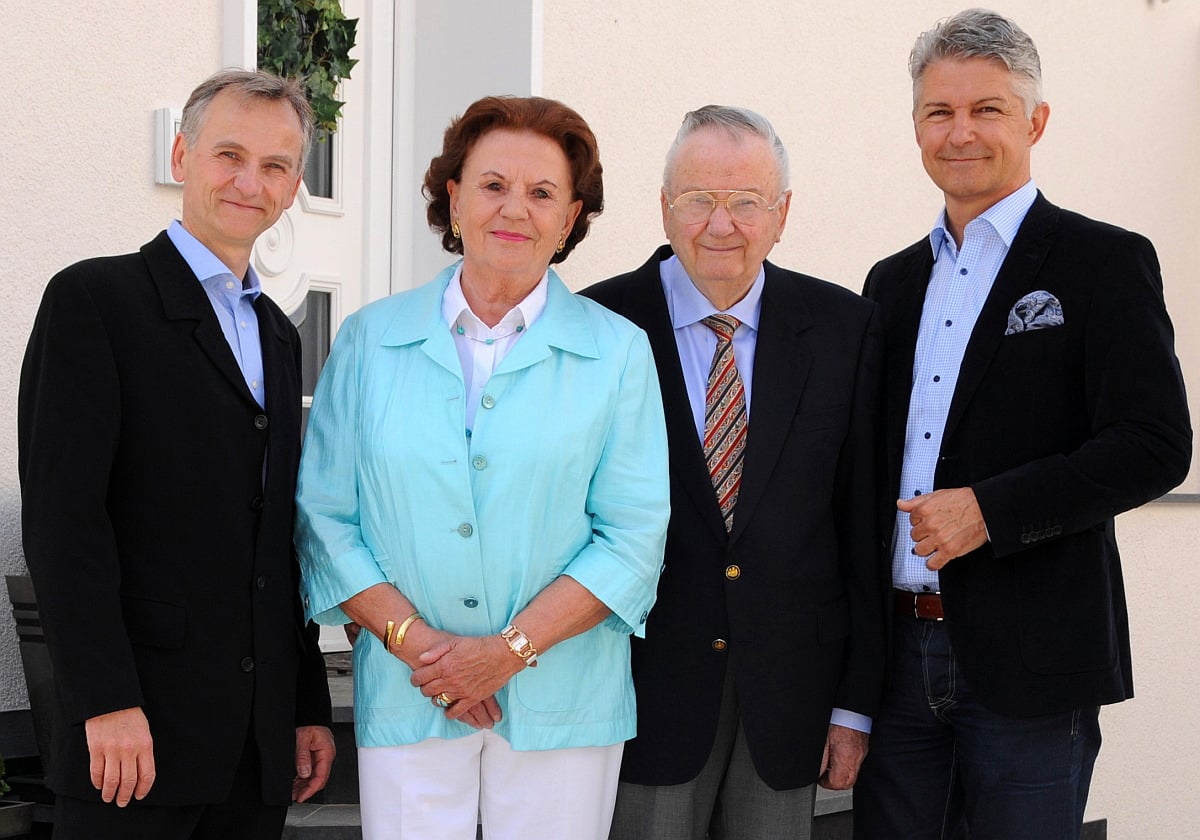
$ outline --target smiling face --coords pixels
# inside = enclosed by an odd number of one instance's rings
[[[790,193],[757,225],[748,225],[733,220],[725,204],[717,204],[707,220],[690,224],[681,223],[670,210],[669,203],[685,192],[733,190],[755,192],[772,205],[780,198],[781,180],[775,157],[767,140],[752,134],[733,134],[720,128],[702,128],[687,137],[678,148],[661,200],[664,230],[676,256],[697,288],[720,310],[728,309],[748,292],[763,262],[783,232],[790,203]]]
[[[1042,102],[1026,117],[1025,104],[1013,88],[1013,74],[999,62],[981,58],[943,59],[928,66],[921,77],[914,114],[915,133],[926,172],[945,195],[947,212],[957,238],[965,224],[1025,184],[1030,178],[1030,149],[1042,137],[1050,107]]]
[[[302,129],[298,116],[287,102],[252,98],[227,90],[218,93],[207,105],[194,147],[189,147],[182,134],[176,137],[172,151],[172,174],[183,183],[182,225],[240,277],[245,273],[252,246],[259,235],[273,225],[294,200],[301,178]]]
[[[570,233],[583,203],[574,199],[572,179],[566,155],[555,141],[534,132],[496,129],[478,137],[464,161],[460,181],[448,181],[451,219],[460,226],[463,249],[463,279],[473,285],[507,289],[522,297],[539,282],[560,242]]]

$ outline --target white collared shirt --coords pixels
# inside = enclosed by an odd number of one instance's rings
[[[494,371],[524,333],[544,312],[547,301],[548,280],[545,274],[527,296],[515,306],[493,327],[488,327],[470,309],[461,286],[462,263],[455,271],[443,296],[442,314],[451,332],[462,367],[466,396],[466,431],[469,436],[483,390]]]

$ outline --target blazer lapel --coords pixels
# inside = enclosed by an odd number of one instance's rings
[[[1021,225],[998,274],[973,330],[961,364],[957,387],[950,406],[943,439],[950,438],[1004,338],[1009,310],[1031,287],[1032,278],[1036,277],[1052,245],[1058,210],[1039,194]]]
[[[687,494],[716,538],[723,542],[728,539],[693,417],[659,270],[659,264],[673,254],[669,246],[663,246],[637,272],[636,293],[630,296],[628,312],[622,313],[647,333],[655,360],[663,400],[669,445],[669,460],[674,482]]]
[[[257,404],[247,386],[206,294],[190,268],[166,234],[162,232],[153,240],[142,247],[141,252],[162,302],[165,316],[169,320],[189,320],[197,322],[194,333],[195,339],[204,353],[242,397]]]
[[[778,274],[778,269],[770,263],[764,263],[765,276],[753,374],[753,395],[741,483],[733,518],[732,540],[736,540],[746,529],[756,507],[767,487],[790,428],[813,361],[813,353],[802,335],[813,323],[804,301]]]

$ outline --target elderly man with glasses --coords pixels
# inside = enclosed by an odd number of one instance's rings
[[[783,233],[790,204],[786,151],[767,119],[744,108],[708,106],[687,114],[667,157],[660,205],[669,246],[663,246],[640,268],[582,292],[640,325],[649,335],[659,373],[670,442],[672,508],[664,570],[644,640],[632,640],[633,672],[638,704],[638,735],[625,748],[612,838],[791,840],[810,837],[816,783],[841,790],[855,782],[882,681],[885,569],[877,531],[879,496],[874,483],[878,394],[881,383],[881,331],[874,305],[838,286],[774,266],[765,259]]]

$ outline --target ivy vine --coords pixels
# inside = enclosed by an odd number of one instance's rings
[[[358,61],[349,57],[350,50],[354,48],[358,19],[345,19],[339,0],[258,0],[257,60],[259,68],[284,76],[304,79],[317,127],[331,133],[335,131],[343,102],[336,99],[337,85],[341,79],[349,78],[351,70]]]

